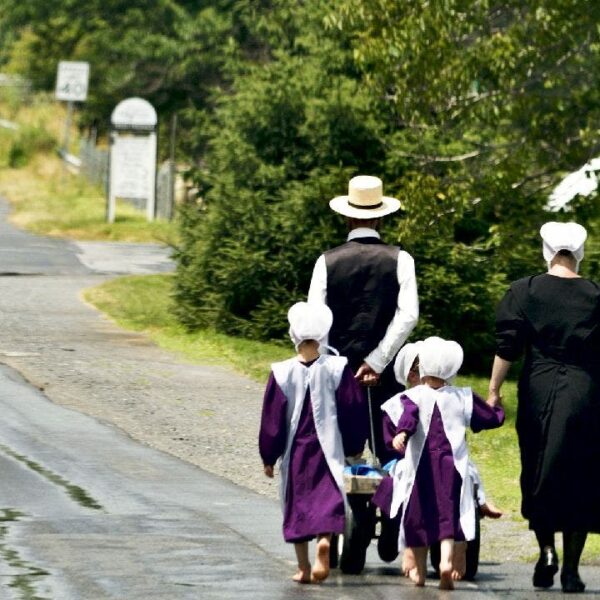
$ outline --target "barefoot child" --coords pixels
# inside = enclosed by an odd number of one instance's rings
[[[329,550],[331,534],[344,532],[346,499],[343,479],[344,457],[363,452],[368,433],[368,409],[362,393],[344,357],[319,355],[320,341],[326,337],[332,323],[332,313],[326,305],[300,302],[289,309],[290,336],[298,353],[296,357],[273,364],[264,397],[259,440],[259,448],[266,476],[273,477],[275,462],[280,459],[280,494],[284,516],[283,533],[286,542],[294,543],[299,568],[293,579],[300,583],[319,583],[329,576]],[[315,564],[311,567],[308,555],[308,542],[317,537]]]
[[[422,341],[412,342],[402,347],[395,361],[394,372],[399,383],[408,388],[419,385],[421,381],[419,370],[419,359],[418,354]],[[481,516],[496,519],[501,517],[502,513],[497,507],[487,500],[478,468],[470,458],[468,464],[468,474],[477,490],[477,499],[478,509]],[[466,542],[457,542],[454,548],[453,579],[460,580],[465,575],[466,567]],[[390,480],[386,479],[383,483],[387,486],[387,491],[383,485],[374,498],[374,503],[379,506],[385,513],[389,515],[392,493]],[[393,422],[388,414],[384,413],[383,432],[384,441],[387,449],[391,451],[397,423]],[[414,556],[412,550],[408,548],[403,553],[401,569],[404,575],[409,576],[411,571],[415,566]]]
[[[440,588],[452,589],[456,571],[453,566],[454,544],[475,538],[475,506],[465,436],[467,425],[475,432],[500,426],[504,417],[502,410],[489,406],[469,388],[458,388],[448,384],[457,372],[462,362],[463,352],[457,343],[435,338],[426,339],[418,348],[420,385],[390,399],[381,407],[396,427],[392,443],[395,450],[406,455],[399,473],[395,473],[391,512],[393,517],[402,506],[399,541],[400,549],[411,548],[414,567],[410,568],[409,575],[416,585],[423,586],[425,581],[427,548],[433,543],[440,542]]]

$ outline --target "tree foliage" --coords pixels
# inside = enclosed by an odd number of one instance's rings
[[[141,95],[153,102],[163,117],[177,111],[183,124],[179,150],[201,192],[201,201],[183,206],[176,292],[179,319],[190,328],[212,326],[228,332],[262,338],[284,336],[287,305],[305,296],[313,263],[322,250],[344,241],[344,222],[328,209],[328,199],[345,191],[349,177],[364,172],[382,177],[386,193],[399,197],[405,206],[401,216],[384,219],[384,238],[404,246],[416,259],[422,314],[415,336],[439,333],[462,342],[471,368],[486,368],[492,351],[494,306],[510,280],[544,269],[537,230],[546,219],[579,220],[591,231],[585,274],[600,276],[598,195],[576,199],[561,214],[547,214],[546,198],[561,176],[597,156],[600,126],[599,41],[600,4],[575,0],[444,0],[439,2],[375,0],[217,0],[161,0],[153,4],[150,19],[146,0],[92,0],[82,5],[70,0],[1,0],[7,7],[0,14],[0,60],[49,89],[53,85],[57,59],[80,59],[92,62],[92,92],[84,114],[85,121],[106,120],[116,102],[129,95]]]

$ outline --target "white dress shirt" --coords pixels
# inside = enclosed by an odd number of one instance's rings
[[[400,250],[398,257],[397,273],[399,288],[396,310],[383,338],[378,345],[364,360],[375,372],[381,373],[394,357],[408,337],[418,320],[419,310],[417,286],[413,259],[407,252]],[[316,262],[313,272],[308,295],[308,302],[327,303],[327,269],[324,255],[321,255]],[[380,238],[378,231],[365,227],[361,227],[352,230],[348,235],[347,242],[357,238],[372,237]]]

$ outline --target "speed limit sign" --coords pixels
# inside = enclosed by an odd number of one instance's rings
[[[58,67],[55,96],[58,100],[73,101],[82,101],[86,100],[87,96],[89,76],[89,62],[60,61]]]

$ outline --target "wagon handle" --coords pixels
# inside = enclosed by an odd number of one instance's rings
[[[374,425],[372,403],[371,392],[371,388],[367,386],[367,395],[369,414],[370,429],[372,444],[372,456],[373,454],[372,462],[372,466],[377,468],[381,467],[376,453],[376,442],[374,432]]]

